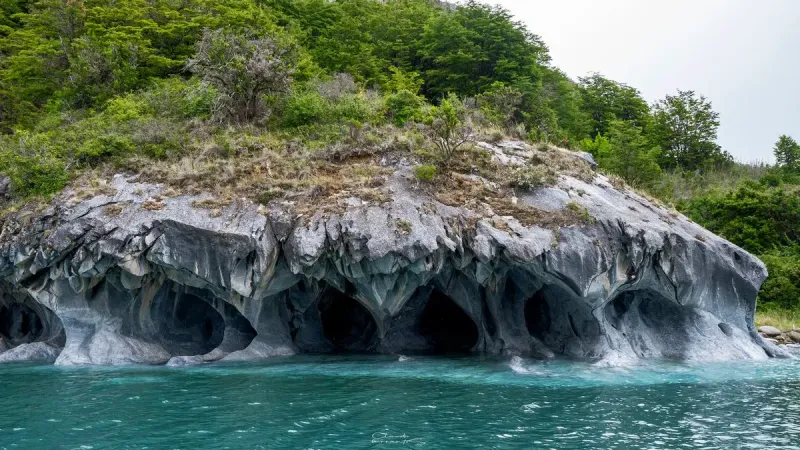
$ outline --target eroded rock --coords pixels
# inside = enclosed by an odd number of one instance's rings
[[[616,188],[601,174],[590,182],[562,175],[557,186],[520,194],[515,206],[538,211],[534,218],[576,209],[593,219],[558,228],[547,224],[525,226],[513,217],[499,216],[487,203],[472,209],[445,205],[415,188],[409,166],[399,166],[388,181],[394,198],[383,205],[347,201],[338,212],[299,217],[280,205],[268,208],[241,200],[215,214],[192,207],[194,196],[165,197],[160,208],[142,208],[145,199],[157,197],[162,187],[118,176],[113,179],[113,196],[103,195],[73,205],[62,199],[27,225],[8,217],[0,235],[0,293],[38,313],[43,334],[31,339],[19,330],[1,336],[0,348],[43,343],[60,351],[56,364],[168,364],[176,366],[314,352],[450,353],[470,352],[541,357],[567,356],[616,364],[647,357],[699,361],[780,356],[778,348],[760,337],[753,324],[756,294],[767,273],[762,262],[676,213],[657,206],[633,192]],[[491,150],[498,160],[518,161],[526,146],[506,143]],[[23,347],[17,353],[34,354]]]

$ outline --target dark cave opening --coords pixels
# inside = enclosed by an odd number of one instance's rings
[[[449,297],[436,289],[431,295],[420,317],[419,332],[426,341],[430,352],[436,354],[461,353],[468,353],[478,344],[479,334],[477,326],[468,314]]]
[[[550,309],[544,289],[539,291],[525,303],[524,312],[526,327],[531,335],[543,341],[544,341],[551,327],[552,323]]]
[[[674,328],[676,324],[682,324],[689,312],[679,304],[666,298],[659,293],[649,290],[634,290],[624,292],[615,297],[605,308],[606,317],[614,328],[621,331],[639,327],[644,327],[654,329],[663,329]]]
[[[225,322],[222,316],[213,306],[196,295],[164,289],[156,296],[151,313],[151,317],[157,328],[155,338],[171,355],[204,355],[219,346],[223,339],[225,328]]]
[[[543,343],[556,354],[564,356],[582,358],[595,356],[595,349],[601,337],[601,329],[599,323],[593,314],[591,307],[581,299],[563,288],[556,285],[546,285],[526,301],[524,308],[525,323],[529,334]]]
[[[335,289],[328,289],[320,300],[318,306],[324,336],[331,344],[334,352],[338,353],[357,352],[369,352],[374,350],[377,342],[377,325],[371,313],[356,299]]]
[[[629,342],[633,350],[641,357],[659,356],[669,358],[683,359],[686,345],[689,340],[687,323],[696,314],[693,309],[685,307],[652,289],[623,291],[605,306],[604,313],[609,324]],[[725,334],[725,327],[720,326],[720,331]],[[728,326],[727,332],[732,333],[732,329]]]
[[[44,329],[42,321],[37,312],[28,306],[22,303],[13,303],[0,306],[0,336],[13,345],[17,345],[34,342],[42,336]]]

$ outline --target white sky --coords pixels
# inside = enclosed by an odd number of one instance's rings
[[[487,0],[506,7],[533,32],[541,36],[549,47],[553,63],[574,79],[592,72],[599,72],[609,78],[626,83],[640,90],[646,100],[651,103],[678,89],[693,90],[706,96],[721,115],[719,144],[741,161],[773,160],[772,149],[780,134],[789,134],[800,142],[800,0]]]

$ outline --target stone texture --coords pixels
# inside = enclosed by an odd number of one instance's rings
[[[617,189],[601,174],[590,183],[562,176],[557,186],[519,195],[519,204],[555,212],[573,202],[585,208],[597,222],[554,230],[520,224],[516,219],[477,212],[443,205],[416,189],[410,167],[399,165],[389,180],[393,201],[376,207],[353,199],[341,212],[298,217],[282,207],[267,209],[246,200],[236,201],[216,217],[191,206],[196,196],[167,197],[161,210],[142,209],[142,202],[160,193],[163,187],[116,176],[112,182],[117,193],[71,204],[68,191],[48,210],[34,218],[8,217],[0,229],[0,289],[4,304],[23,303],[41,319],[42,332],[24,342],[6,342],[6,355],[25,344],[42,343],[61,350],[55,364],[168,364],[176,366],[223,360],[255,359],[301,352],[366,351],[403,354],[460,351],[540,357],[564,356],[621,365],[642,358],[670,358],[695,361],[766,358],[785,354],[758,335],[753,323],[756,295],[766,275],[765,265],[741,249],[631,191]],[[497,159],[513,162],[526,147],[522,143],[505,143],[489,147]],[[107,206],[118,205],[121,213],[109,216]]]
[[[777,328],[770,326],[762,326],[758,328],[759,333],[760,333],[765,336],[770,337],[775,337],[779,336],[783,334],[781,330]]]

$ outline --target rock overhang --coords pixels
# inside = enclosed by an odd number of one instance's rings
[[[352,333],[370,333],[369,342],[343,346],[363,351],[394,352],[435,350],[421,323],[431,299],[447,298],[457,310],[436,307],[459,317],[466,343],[450,346],[483,353],[551,357],[557,355],[596,360],[634,360],[651,356],[695,360],[762,358],[777,354],[777,349],[760,339],[752,326],[757,292],[767,272],[760,261],[681,216],[629,190],[617,188],[601,174],[590,182],[562,175],[557,186],[519,195],[520,204],[547,212],[578,207],[593,218],[591,222],[556,228],[522,224],[515,218],[492,213],[490,205],[481,205],[481,211],[444,205],[410,185],[407,167],[399,167],[390,179],[394,199],[381,205],[358,202],[340,212],[299,217],[280,205],[265,208],[242,198],[215,215],[192,206],[197,196],[162,197],[163,187],[116,176],[112,183],[116,193],[50,209],[23,230],[7,223],[0,242],[0,274],[6,283],[63,318],[67,341],[59,363],[69,364],[162,363],[169,360],[177,364],[228,359],[245,359],[341,348],[337,341],[350,339],[348,331],[324,329],[337,313],[319,309],[334,294],[357,319]],[[209,317],[229,331],[212,349],[184,346],[189,355],[169,351],[141,323],[133,327],[130,316],[152,317],[157,293],[165,290],[196,298],[209,305]],[[680,330],[701,329],[684,337],[686,345],[678,346],[665,335],[674,333]],[[648,311],[668,311],[673,320],[667,324],[648,319]],[[157,196],[159,208],[143,208],[143,204]],[[126,300],[110,300],[109,288]]]

